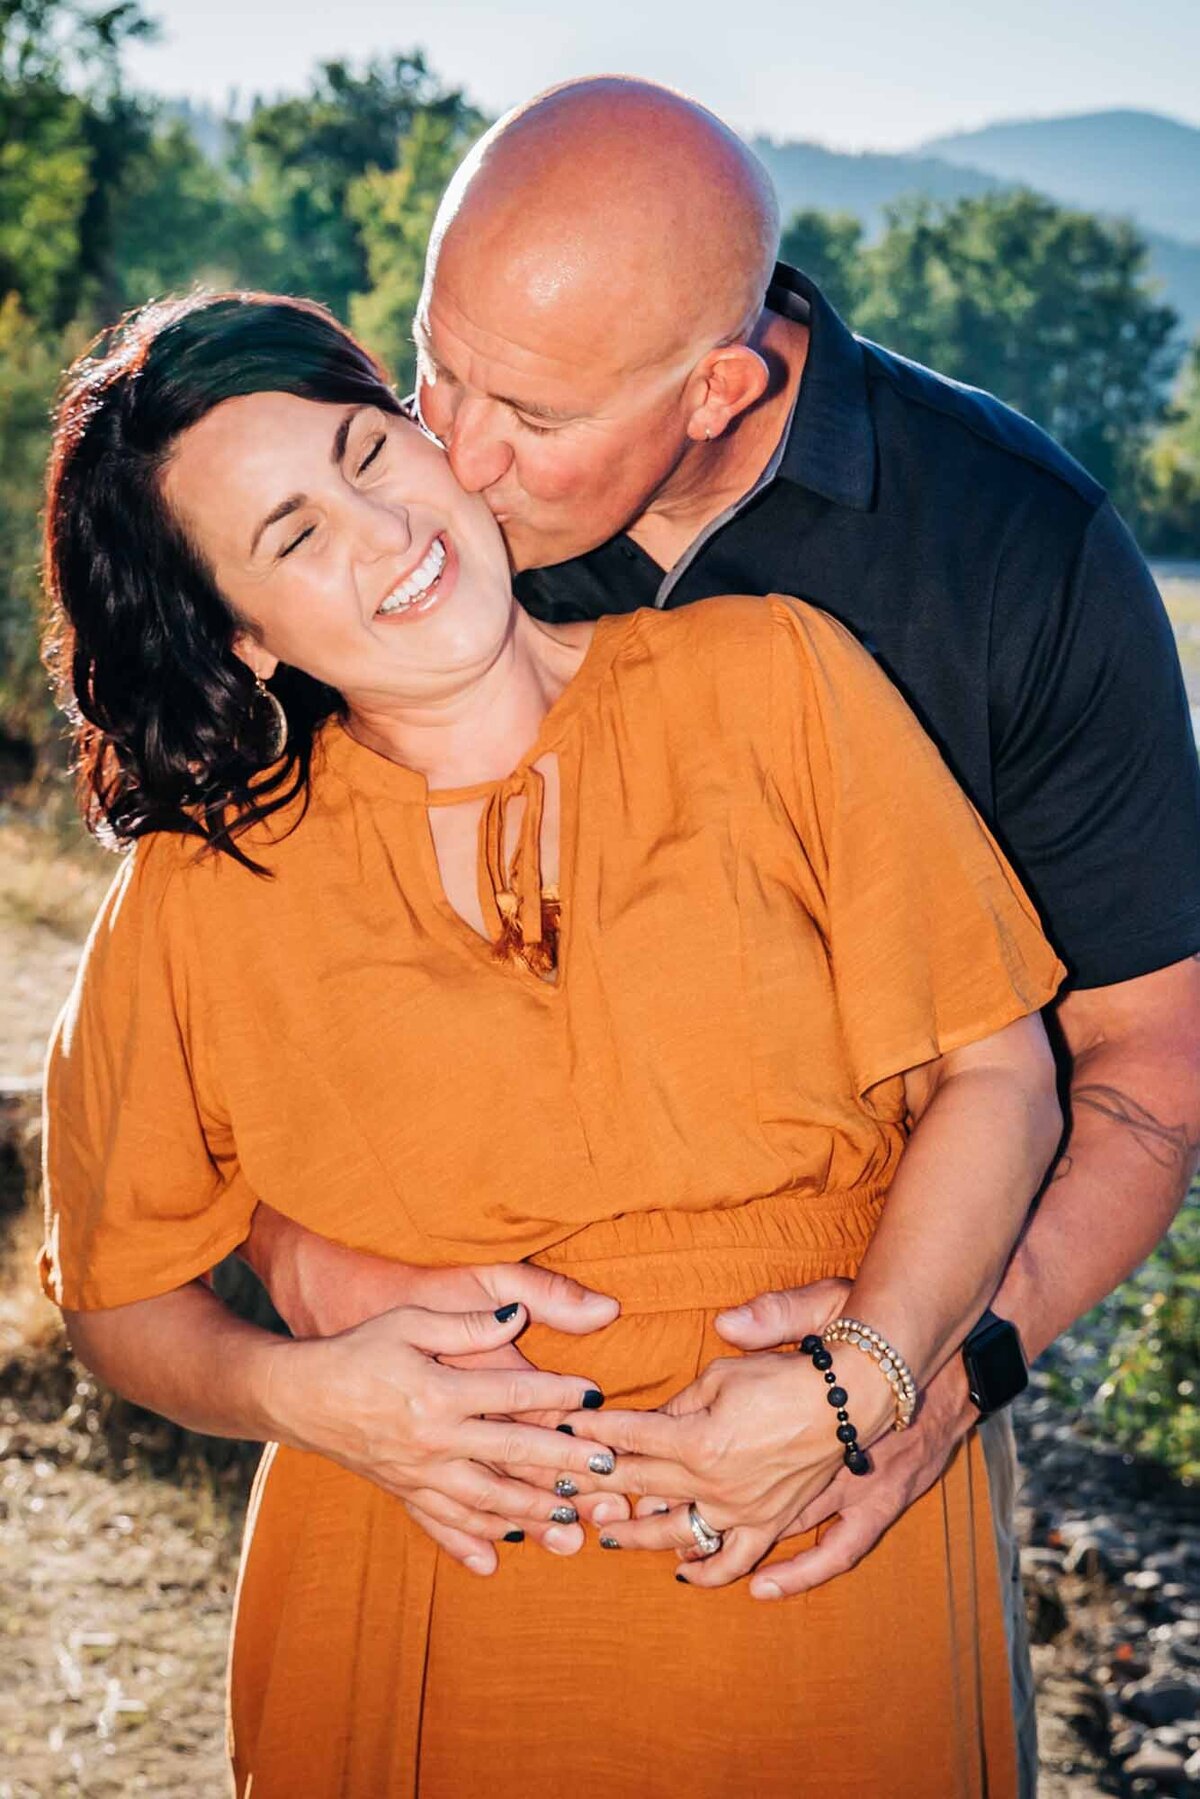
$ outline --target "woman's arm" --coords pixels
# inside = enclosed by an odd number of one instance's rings
[[[442,1313],[402,1307],[327,1340],[289,1341],[237,1318],[199,1281],[166,1294],[107,1310],[65,1312],[73,1350],[100,1378],[133,1400],[195,1431],[254,1440],[273,1440],[326,1456],[439,1519],[448,1529],[486,1540],[466,1565],[487,1574],[496,1566],[491,1544],[517,1523],[549,1521],[556,1496],[501,1472],[506,1463],[584,1475],[597,1445],[519,1421],[521,1413],[574,1410],[594,1388],[584,1379],[532,1371],[462,1370],[444,1365],[437,1357],[485,1352],[510,1341],[528,1322],[524,1307],[498,1312]],[[493,1422],[482,1415],[499,1413],[518,1421]]]
[[[874,1237],[849,1293],[831,1292],[829,1316],[846,1312],[879,1330],[909,1361],[920,1385],[927,1381],[965,1336],[994,1292],[1061,1132],[1053,1063],[1040,1020],[1033,1016],[913,1073],[905,1081],[914,1126]],[[688,1568],[691,1584],[721,1586],[748,1572],[843,1465],[825,1387],[805,1357],[770,1353],[718,1359],[659,1412],[605,1412],[605,1441],[619,1451],[622,1490],[675,1502],[671,1511],[607,1527],[612,1540],[622,1547],[695,1549],[685,1504],[694,1499],[707,1522],[726,1533],[722,1553]],[[836,1345],[834,1365],[864,1446],[888,1431],[895,1415],[890,1386],[870,1358],[848,1345]],[[570,1420],[579,1434],[596,1425],[581,1413]]]
[[[873,1326],[906,1357],[922,1388],[961,1343],[991,1301],[1062,1133],[1062,1117],[1056,1094],[1054,1061],[1040,1017],[1033,1015],[907,1074],[904,1083],[913,1126],[878,1226],[842,1311]],[[841,1350],[847,1373],[869,1362],[859,1351]]]

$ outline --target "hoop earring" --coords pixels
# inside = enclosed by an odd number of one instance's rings
[[[256,699],[266,702],[271,715],[271,721],[264,766],[268,766],[279,760],[287,745],[289,730],[286,712],[278,696],[269,689],[261,676],[255,675]]]

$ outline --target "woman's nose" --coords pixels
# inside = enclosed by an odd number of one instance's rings
[[[468,492],[480,492],[494,485],[508,470],[513,460],[513,451],[506,432],[503,418],[494,403],[464,395],[457,405],[446,443],[447,454],[451,469],[460,485]]]
[[[404,553],[412,544],[413,538],[410,518],[407,509],[393,504],[387,504],[367,495],[360,495],[353,524],[361,555],[372,558]]]

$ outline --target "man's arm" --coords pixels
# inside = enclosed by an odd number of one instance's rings
[[[1016,1325],[1031,1360],[1147,1257],[1177,1212],[1200,1155],[1200,958],[1195,957],[1131,981],[1068,994],[1057,1008],[1057,1020],[1072,1060],[1069,1140],[993,1301],[995,1311]],[[798,1533],[838,1513],[817,1546],[771,1569],[771,1580],[787,1595],[807,1590],[854,1566],[913,1501],[930,1487],[978,1416],[969,1399],[961,1359],[956,1356],[929,1385],[914,1427],[875,1446],[873,1478],[859,1482],[840,1474],[820,1498],[795,1521]],[[766,1295],[718,1320],[718,1331],[742,1349],[762,1349],[798,1339],[810,1325],[810,1312],[828,1310],[827,1297],[802,1290]]]
[[[996,1297],[995,1311],[1017,1324],[1031,1361],[1141,1263],[1167,1230],[1186,1192],[1200,1156],[1200,955],[1120,985],[1068,993],[1056,1011],[1072,1064],[1069,1141]]]

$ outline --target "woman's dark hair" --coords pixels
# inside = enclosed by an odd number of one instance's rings
[[[284,755],[272,763],[273,708],[258,695],[254,677],[231,646],[243,627],[163,499],[161,475],[178,437],[228,398],[272,390],[319,402],[370,404],[396,414],[402,410],[382,368],[330,314],[315,304],[283,296],[231,293],[155,302],[131,314],[95,342],[68,371],[59,403],[47,480],[45,569],[50,608],[45,657],[73,726],[79,801],[89,827],[122,843],[161,829],[187,833],[257,869],[235,841],[248,827],[307,797],[314,731],[342,707],[341,695],[298,670],[280,666],[270,685],[286,711],[288,730]]]

